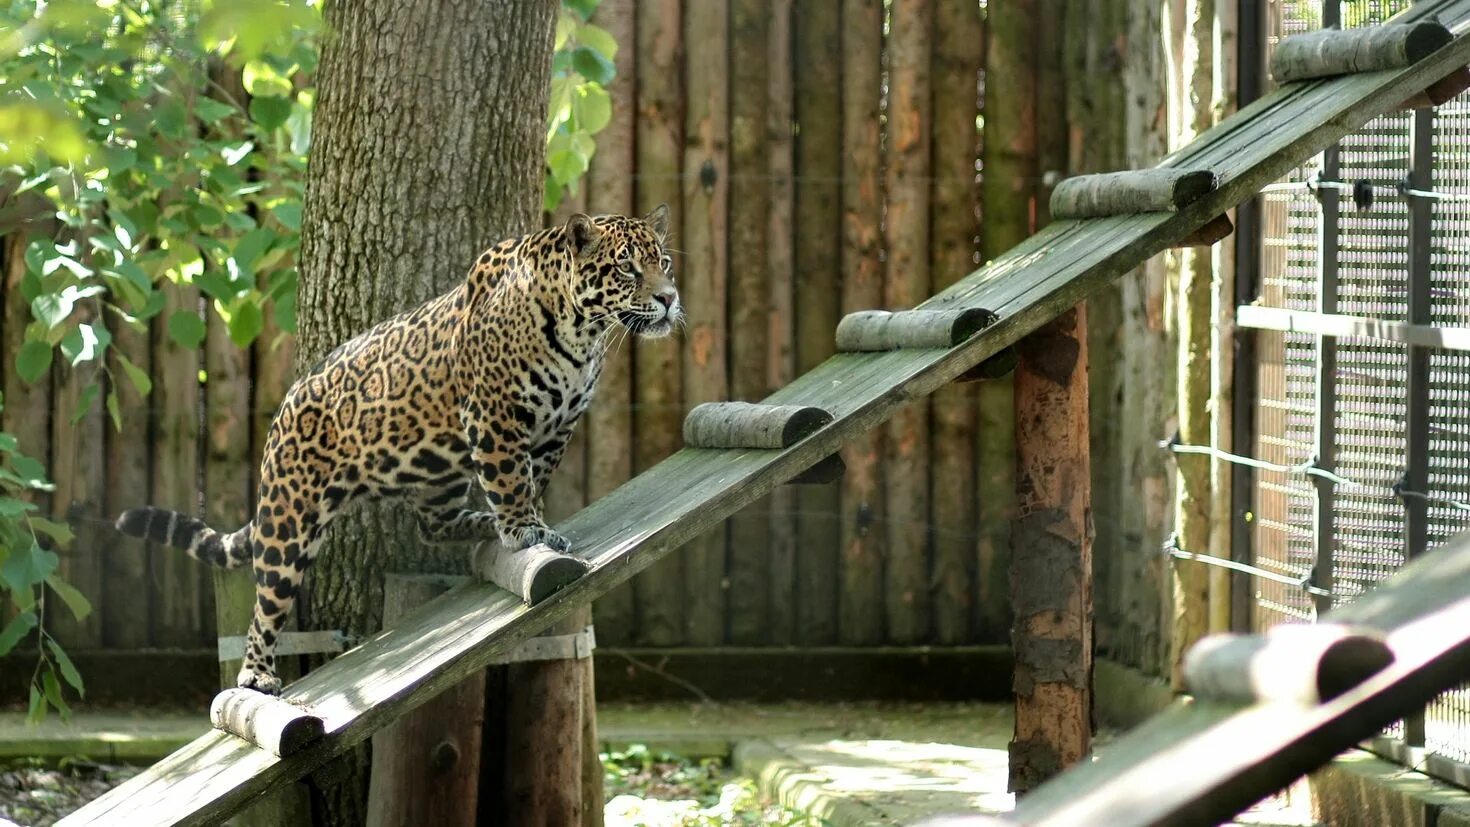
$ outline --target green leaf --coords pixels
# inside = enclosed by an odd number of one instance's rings
[[[301,212],[302,206],[299,201],[287,201],[272,207],[271,211],[283,226],[294,232],[300,232]]]
[[[168,320],[167,325],[168,332],[173,341],[182,347],[189,349],[197,349],[203,341],[207,330],[205,324],[198,314],[187,310],[178,310],[173,313]]]
[[[63,355],[73,367],[83,362],[95,360],[100,357],[111,342],[111,334],[104,326],[94,323],[80,324],[70,332],[61,340],[60,347]]]
[[[237,111],[235,106],[207,97],[195,99],[194,106],[197,117],[206,124],[213,124],[224,118],[228,117]]]
[[[607,57],[595,49],[585,46],[580,46],[573,53],[573,67],[576,72],[586,79],[604,86],[612,80],[615,75],[615,66]]]
[[[277,326],[287,333],[295,333],[297,326],[297,298],[294,291],[277,299],[274,303],[273,315]]]
[[[18,517],[26,512],[35,510],[36,506],[32,503],[8,497],[0,497],[0,518],[13,518]]]
[[[120,432],[122,428],[122,421],[118,396],[115,391],[109,391],[106,398],[106,407],[116,431]]]
[[[71,423],[76,424],[86,417],[97,397],[100,387],[97,382],[92,382],[85,386],[79,397],[74,411],[71,418]]]
[[[28,611],[18,613],[0,632],[0,656],[7,654],[36,627],[38,619],[35,613]]]
[[[577,13],[583,20],[589,19],[599,4],[600,0],[563,0],[563,5],[567,8],[571,9]]]
[[[291,112],[291,101],[287,98],[274,95],[254,96],[250,103],[250,114],[252,119],[263,128],[267,130],[274,130],[284,125]]]
[[[65,523],[51,520],[43,517],[32,516],[26,521],[33,531],[50,536],[58,545],[67,546],[73,541],[74,535],[69,525]]]
[[[152,383],[149,375],[119,350],[113,350],[118,363],[123,369],[129,380],[140,396],[147,396],[151,391]]]
[[[34,586],[43,582],[54,573],[59,563],[59,557],[53,552],[42,548],[33,541],[28,548],[14,549],[3,565],[0,565],[0,580],[9,586],[12,592],[28,591]]]
[[[263,317],[260,306],[257,302],[247,299],[240,304],[231,315],[228,325],[231,339],[237,346],[243,348],[248,346],[260,333],[263,328]]]
[[[82,677],[69,657],[56,641],[48,637],[46,644],[54,657],[63,677],[69,685],[75,689],[80,696],[84,696],[84,687]],[[78,620],[84,619],[86,615],[90,610],[90,606],[81,595],[72,590],[77,599],[81,600],[86,609],[78,615]],[[68,600],[68,606],[72,605]]]
[[[615,60],[618,47],[616,40],[607,30],[592,24],[583,24],[577,31],[577,39],[580,43],[597,51],[610,61]]]
[[[612,113],[610,96],[600,85],[586,84],[581,88],[581,93],[573,98],[573,108],[578,126],[587,133],[592,134],[601,131],[609,123]]]
[[[576,181],[587,169],[587,159],[573,149],[564,149],[553,152],[548,155],[547,162],[555,179],[561,184],[566,185]]]
[[[33,488],[41,488],[50,485],[46,478],[44,465],[39,461],[23,454],[13,453],[10,459],[10,463],[12,468],[25,484]]]
[[[0,452],[10,452],[15,450],[18,446],[18,441],[14,435],[0,431]],[[0,409],[4,409],[1,405]]]
[[[236,242],[231,258],[241,274],[253,275],[253,268],[262,255],[270,248],[276,238],[276,233],[269,229],[261,227],[247,233]]]
[[[36,297],[31,303],[32,315],[48,329],[53,329],[66,320],[71,314],[73,307],[73,300],[70,294],[64,291],[60,293],[45,293]]]
[[[54,672],[48,671],[42,674],[42,682],[47,701],[60,712],[63,720],[67,720],[70,716],[70,709],[65,700],[58,680]]]
[[[43,695],[38,687],[33,682],[30,688],[29,704],[27,714],[27,719],[28,723],[35,724],[44,719],[46,712],[46,706]]]
[[[27,341],[21,347],[16,358],[16,368],[19,375],[28,383],[33,383],[46,374],[50,367],[52,360],[52,347],[44,341]]]

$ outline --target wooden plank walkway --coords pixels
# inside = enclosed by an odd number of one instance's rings
[[[1220,823],[1380,731],[1394,721],[1423,708],[1434,696],[1461,683],[1470,672],[1470,533],[1413,561],[1398,573],[1352,603],[1324,614],[1323,620],[1381,631],[1395,656],[1394,663],[1339,697],[1314,707],[1282,702],[1244,706],[1200,701],[1182,702],[1110,745],[1099,762],[1078,766],[1034,790],[1002,822],[1031,825],[1107,824],[1121,826]]]
[[[512,647],[610,589],[896,413],[905,404],[933,392],[1286,173],[1307,158],[1470,60],[1470,0],[1416,6],[1409,18],[1436,13],[1456,37],[1450,45],[1411,68],[1293,86],[1267,95],[1163,162],[1163,166],[1214,169],[1222,183],[1217,191],[1177,213],[1058,222],[921,305],[928,308],[984,307],[999,313],[1000,322],[960,346],[947,349],[835,355],[767,399],[768,403],[822,406],[837,418],[825,429],[786,451],[682,450],[557,526],[594,568],[586,577],[533,609],[488,583],[460,587],[286,689],[287,699],[310,706],[326,721],[327,737],[303,752],[283,760],[222,732],[201,738],[62,822],[73,825],[191,824],[217,822],[276,785],[303,776]]]

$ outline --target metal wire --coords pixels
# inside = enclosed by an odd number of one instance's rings
[[[1331,596],[1333,592],[1311,584],[1312,574],[1299,578],[1289,576],[1225,558],[1191,552],[1181,548],[1177,543],[1177,535],[1171,534],[1163,546],[1162,552],[1171,558],[1202,563],[1228,569],[1271,581],[1300,587],[1309,594],[1324,596]]]
[[[1345,487],[1356,487],[1361,484],[1340,475],[1317,466],[1315,458],[1293,465],[1286,465],[1269,462],[1252,457],[1230,453],[1212,446],[1183,444],[1178,442],[1176,438],[1160,441],[1159,446],[1177,454],[1189,454],[1206,455],[1234,464],[1283,473],[1314,476]]]

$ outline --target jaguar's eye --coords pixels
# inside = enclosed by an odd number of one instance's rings
[[[672,261],[671,257],[667,255],[663,255],[660,259],[660,266],[664,273],[670,272],[672,265]]]
[[[641,279],[642,274],[637,268],[631,260],[618,261],[617,267],[619,275],[633,280]]]

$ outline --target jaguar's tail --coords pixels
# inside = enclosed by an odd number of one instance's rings
[[[200,561],[223,568],[236,568],[251,561],[250,538],[251,528],[249,524],[233,533],[223,534],[209,527],[201,520],[170,510],[148,506],[126,510],[117,518],[116,527],[122,533],[181,549]]]

